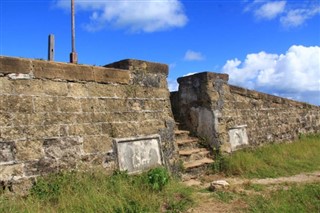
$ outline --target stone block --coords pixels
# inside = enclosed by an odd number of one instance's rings
[[[103,101],[99,101],[98,99],[94,98],[90,98],[86,99],[80,99],[81,107],[83,112],[102,112],[103,110]]]
[[[83,149],[86,154],[92,153],[104,153],[112,149],[112,138],[108,135],[100,135],[98,136],[85,136],[84,138],[83,145]]]
[[[68,131],[69,133],[69,135],[73,135],[75,136],[80,135],[78,136],[89,135],[97,135],[101,134],[101,128],[102,124],[97,123],[99,124],[89,123],[91,124],[83,124],[69,125]]]
[[[103,107],[102,112],[123,112],[130,111],[129,107],[125,105],[126,100],[122,99],[99,99],[100,105],[104,106]]]
[[[13,81],[14,91],[15,89],[15,94],[19,95],[24,94],[22,95],[36,96],[43,95],[44,93],[42,80],[38,80],[35,79],[31,80],[27,80]]]
[[[5,127],[12,126],[13,115],[12,113],[2,112],[0,114],[0,127]]]
[[[105,84],[91,83],[87,83],[88,95],[88,96],[92,98],[94,97],[105,98],[109,97],[114,98],[121,98],[125,97],[125,88],[129,85],[115,85]]]
[[[128,84],[130,80],[130,72],[125,71],[117,69],[113,69],[109,68],[109,69],[102,67],[92,67],[95,81],[101,83],[115,83]]]
[[[31,178],[22,178],[13,182],[11,188],[13,192],[17,195],[24,197],[28,195],[29,195],[30,191],[31,187],[32,188],[34,180]]]
[[[13,81],[9,80],[8,79],[4,77],[0,77],[0,94],[12,94],[14,91]],[[0,72],[1,74],[1,70]]]
[[[11,73],[18,73],[27,74],[31,72],[32,71],[32,67],[31,60],[27,59],[19,58],[8,57],[0,56],[0,73],[8,74]]]
[[[41,126],[27,126],[23,127],[24,137],[32,138],[33,139],[38,139],[55,137],[59,137],[60,133],[60,125],[43,125]],[[23,137],[22,139],[24,139]]]
[[[191,75],[187,76],[178,78],[177,80],[179,84],[185,84],[187,85],[191,83],[193,86],[197,86],[195,84],[195,81],[198,86],[205,84],[209,82],[213,82],[217,80],[218,79],[223,80],[221,81],[226,82],[229,80],[229,76],[226,74],[215,73],[209,72],[200,72],[202,73],[198,73]]]
[[[15,180],[20,179],[23,175],[23,164],[14,164],[10,165],[0,165],[0,181],[4,181],[13,180],[11,179]]]
[[[17,140],[25,137],[24,130],[25,127],[22,127],[17,126],[13,127],[6,127],[0,128],[0,140],[9,141]]]
[[[42,61],[38,61],[34,60],[33,62],[32,60],[33,69],[33,73],[35,77],[35,78],[46,79],[55,79],[64,80],[65,78],[65,70],[61,67],[59,63],[46,62]]]
[[[30,113],[34,112],[33,111],[33,108],[32,97],[28,96],[13,96],[1,97],[0,95],[0,102],[2,106],[0,108],[1,109],[8,112]]]
[[[98,113],[90,113],[92,122],[96,123],[97,122],[109,122],[109,120],[110,116],[107,116],[111,113],[96,112]]]
[[[91,123],[92,121],[92,114],[94,113],[81,113],[79,114],[75,114],[75,123]]]
[[[42,144],[42,141],[36,140],[34,141],[18,141],[15,143],[16,147],[16,159],[19,161],[30,161],[37,160],[43,157],[44,157],[44,152]]]
[[[86,86],[86,84],[78,83],[68,83],[68,96],[75,97],[88,97],[88,92]]]
[[[0,164],[3,163],[9,163],[14,161],[15,160],[16,148],[14,143],[12,142],[0,142]]]
[[[81,106],[80,101],[79,99],[75,99],[70,97],[71,98],[58,98],[57,100],[57,104],[60,112],[66,113],[67,112],[81,112]]]
[[[43,125],[43,132],[36,135],[36,136],[38,135],[39,136],[43,135],[43,137],[47,137],[45,138],[52,137],[59,137],[60,131],[60,125]],[[36,137],[39,138],[41,137]]]
[[[54,96],[67,96],[68,94],[68,87],[66,82],[61,82],[46,80],[43,84],[44,93],[47,95]]]
[[[93,68],[92,66],[73,64],[63,64],[63,68],[65,71],[65,73],[64,80],[73,81],[94,81],[95,78],[94,73],[92,69]]]
[[[58,160],[53,158],[46,158],[44,157],[37,161],[31,161],[25,162],[24,166],[24,170],[25,176],[32,176],[43,175],[51,173],[54,173],[59,171],[59,167]]]
[[[41,112],[49,112],[47,113],[53,112],[57,112],[58,110],[57,98],[55,97],[35,97],[34,100],[34,109],[36,113]]]
[[[83,138],[79,137],[65,137],[63,138],[59,138],[45,139],[43,143],[44,150],[45,156],[46,158],[50,158],[58,160],[65,158],[72,160],[70,159],[79,159],[81,154],[82,148]]]
[[[141,130],[139,123],[131,122],[128,122],[124,123],[111,123],[112,127],[112,131],[113,137],[119,137],[117,138],[127,137],[136,136],[138,135],[140,130]]]
[[[153,73],[168,75],[168,65],[164,64],[157,63],[144,61],[140,60],[130,59],[127,59],[123,60],[106,65],[104,67],[121,69],[133,71]]]

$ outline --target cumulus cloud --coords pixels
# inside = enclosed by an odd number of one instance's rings
[[[268,2],[259,7],[256,11],[255,9],[255,14],[258,18],[270,20],[275,18],[276,17],[280,14],[284,12],[285,7],[286,3],[286,1],[277,1],[275,2]]]
[[[185,26],[188,20],[182,4],[179,0],[146,0],[138,1],[132,0],[128,1],[116,0],[111,1],[101,0],[97,0],[93,1],[74,1],[78,10],[91,11],[90,21],[83,26],[89,31],[96,31],[105,28],[110,25],[116,28],[125,28],[132,32],[153,32],[166,30],[172,28]],[[58,7],[67,9],[70,8],[70,0],[58,0],[56,3]]]
[[[193,50],[189,50],[185,53],[184,60],[191,61],[199,61],[204,60],[205,57],[204,56],[201,52],[191,51]]]
[[[272,54],[264,52],[249,54],[243,62],[237,59],[228,60],[223,67],[222,72],[229,74],[230,82],[232,84],[273,94],[278,94],[282,96],[304,101],[320,105],[320,46],[310,46],[312,47],[298,46],[295,45],[290,47],[285,54]]]
[[[258,20],[267,20],[278,19],[282,26],[288,28],[293,27],[297,27],[303,25],[307,20],[312,18],[315,16],[320,14],[320,5],[316,1],[312,1],[304,0],[299,1],[299,5],[297,2],[281,0],[281,1],[256,0],[246,4],[246,6],[244,9],[245,12],[252,12]]]
[[[318,14],[320,14],[320,6],[313,6],[313,7],[305,9],[296,9],[288,11],[288,13],[284,16],[280,18],[280,22],[281,22],[283,26],[290,27],[296,27],[301,25],[307,20]]]

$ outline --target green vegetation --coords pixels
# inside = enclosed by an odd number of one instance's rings
[[[195,192],[209,195],[210,199],[236,206],[234,210],[253,212],[320,212],[320,182],[307,184],[265,185],[255,184],[251,179],[241,185],[233,186],[228,189],[219,189],[213,192],[207,190],[190,188],[180,183],[169,175],[165,168],[155,168],[139,175],[129,175],[125,172],[116,171],[113,175],[107,175],[104,171],[68,172],[51,175],[39,178],[27,197],[20,197],[9,195],[5,193],[0,194],[0,212],[10,213],[15,212],[37,213],[48,212],[113,212],[118,213],[123,212],[127,213],[144,212],[184,212],[194,204]],[[301,136],[298,142],[287,144],[273,144],[258,148],[239,151],[229,156],[222,155],[219,150],[215,150],[216,158],[211,168],[215,173],[221,172],[227,175],[257,178],[288,176],[300,173],[320,170],[320,135]],[[205,203],[207,200],[199,200]]]
[[[215,198],[225,203],[232,204],[232,202],[237,203],[237,201],[241,201],[246,203],[247,207],[242,209],[241,208],[241,212],[254,212],[256,213],[261,212],[284,213],[282,212],[303,213],[316,212],[320,212],[320,183],[313,183],[309,184],[305,184],[299,185],[293,184],[278,186],[278,190],[269,190],[266,186],[255,188],[257,185],[253,186],[252,190],[260,193],[244,193],[229,191],[219,191],[212,193]]]
[[[249,205],[249,211],[252,212],[275,212],[273,213],[280,212],[278,213],[287,212],[307,213],[312,212],[320,212],[320,183],[315,183],[313,184],[297,185],[293,185],[288,189],[283,188],[279,190],[270,193],[266,195],[260,195],[247,198],[247,202]]]
[[[173,179],[169,179],[169,176],[166,170],[162,168],[156,168],[140,175],[133,176],[123,172],[115,172],[112,176],[108,176],[103,172],[71,172],[56,174],[41,178],[39,178],[37,182],[33,187],[29,196],[22,198],[2,195],[0,198],[0,212],[63,212],[145,212],[158,212],[162,211],[171,212],[179,212],[185,210],[192,205],[192,190]]]
[[[320,169],[320,156],[319,152],[320,148],[320,135],[310,135],[308,136],[302,136],[299,140],[289,144],[272,144],[254,149],[247,149],[238,151],[230,156],[222,157],[219,155],[212,167],[214,171],[220,171],[227,175],[237,176],[241,176],[249,178],[262,178],[271,177],[288,176],[304,172],[308,172],[318,170]]]

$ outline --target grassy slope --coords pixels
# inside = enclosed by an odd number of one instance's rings
[[[235,175],[250,178],[262,178],[271,177],[288,176],[304,172],[320,170],[320,135],[312,135],[310,136],[304,136],[294,143],[286,144],[272,144],[257,148],[258,149],[244,150],[239,151],[228,157],[222,159],[222,171],[228,175]]]
[[[179,212],[185,210],[193,204],[192,194],[193,190],[172,179],[162,190],[156,188],[151,184],[147,173],[136,176],[129,176],[123,173],[108,176],[99,170],[98,172],[75,172],[52,175],[39,180],[32,190],[30,196],[22,198],[0,195],[0,212],[30,212],[34,213],[39,212],[154,212]],[[248,150],[240,151],[227,158],[221,158],[223,172],[229,175],[240,175],[244,177],[267,177],[286,176],[320,169],[320,135],[301,137],[301,140],[294,143],[269,145],[255,150]],[[249,206],[247,210],[251,212],[320,212],[320,183],[299,185],[288,185],[275,191],[270,191],[258,185],[251,185],[252,190],[259,191],[260,195],[246,195],[231,191],[218,191],[213,194],[216,198],[226,202],[238,199],[245,201]]]
[[[193,189],[186,187],[180,183],[172,179],[168,183],[163,189],[154,189],[152,184],[149,183],[147,173],[141,175],[133,176],[129,176],[123,173],[116,174],[110,177],[107,176],[102,172],[85,173],[77,172],[68,173],[52,175],[45,178],[40,179],[31,191],[31,195],[26,198],[9,197],[4,195],[0,197],[0,212],[29,212],[31,213],[42,212],[110,212],[114,213],[121,212],[160,212],[161,208],[169,212],[177,212],[185,209],[192,204],[191,194]]]
[[[320,183],[311,183],[313,184],[293,185],[289,186],[289,190],[287,185],[280,189],[276,191],[257,196],[248,197],[247,200],[249,207],[248,211],[253,212],[277,212],[281,213],[286,212],[308,213],[313,212],[320,212]]]

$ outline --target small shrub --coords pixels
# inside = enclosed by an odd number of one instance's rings
[[[168,172],[165,168],[161,167],[157,167],[157,168],[152,169],[147,173],[148,181],[148,182],[152,189],[157,191],[161,191],[164,186],[168,184],[169,180],[169,176]]]

